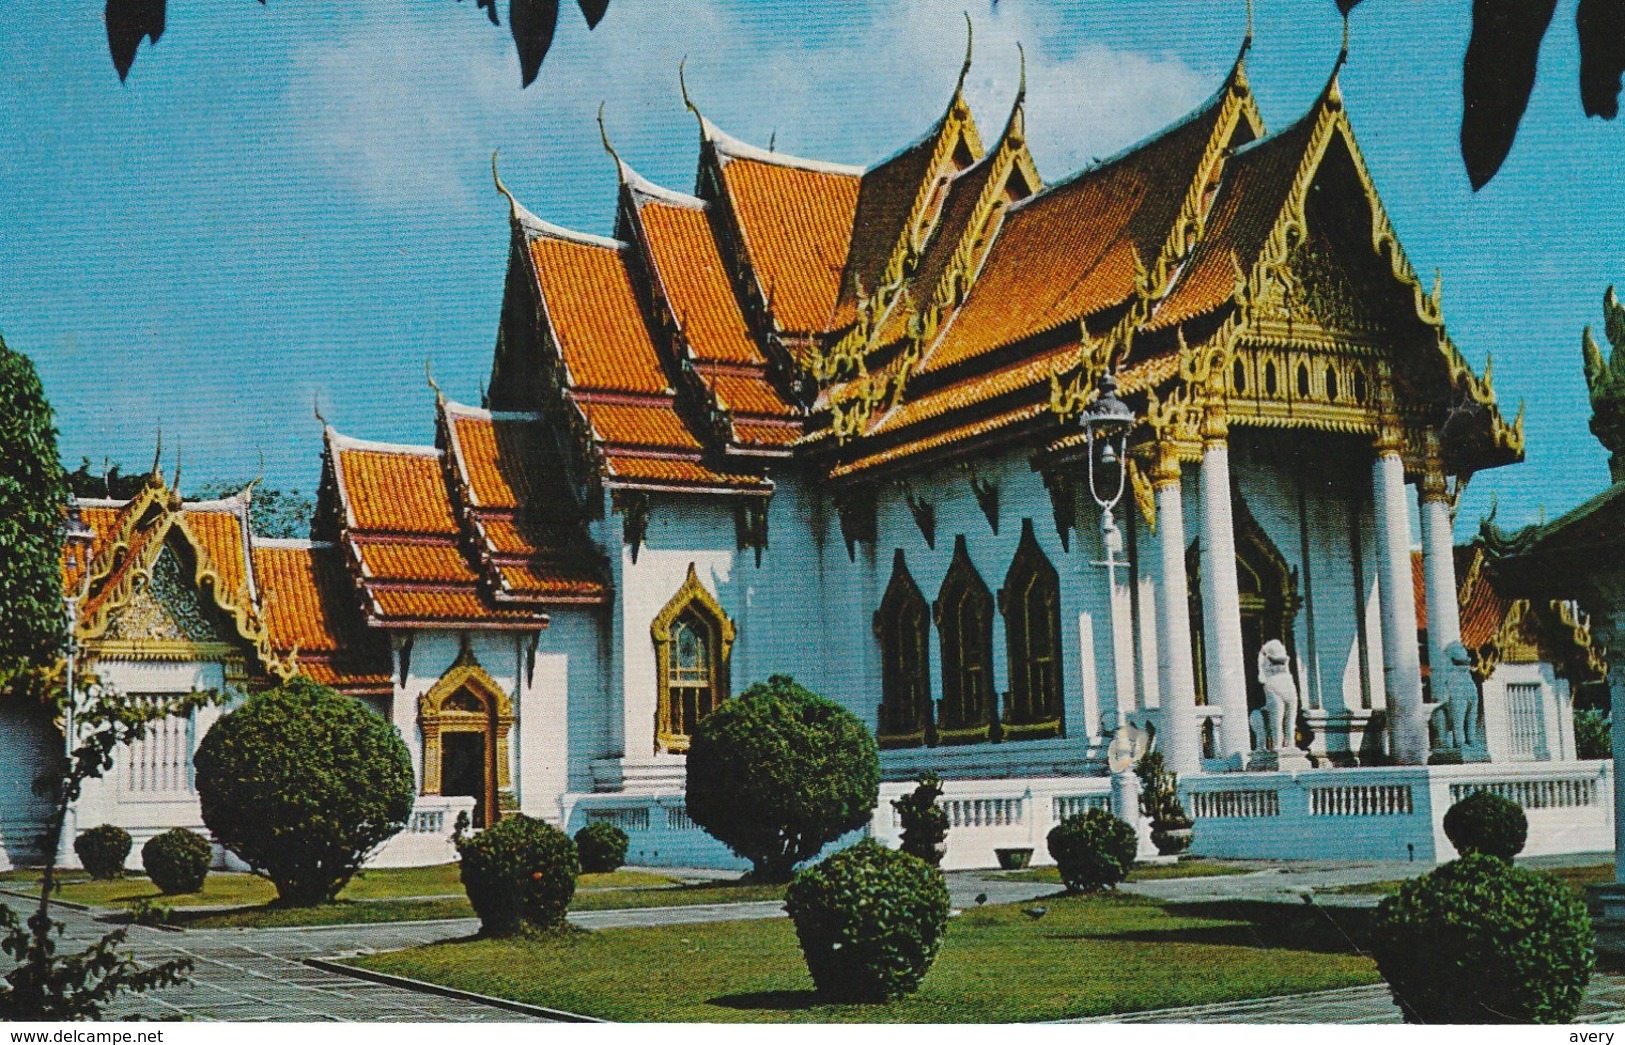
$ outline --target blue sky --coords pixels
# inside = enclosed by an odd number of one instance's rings
[[[150,462],[155,429],[184,450],[187,484],[252,478],[262,452],[271,484],[309,490],[317,477],[319,437],[312,401],[343,431],[368,438],[427,442],[433,435],[426,358],[450,396],[476,402],[494,339],[507,233],[504,205],[489,186],[489,153],[501,148],[504,179],[537,214],[589,232],[609,232],[616,184],[592,118],[601,100],[619,151],[648,178],[691,189],[697,132],[677,93],[677,61],[688,54],[691,90],[708,116],[734,135],[801,155],[868,165],[912,139],[941,111],[961,59],[964,9],[978,25],[971,98],[985,124],[1001,121],[1015,87],[1017,39],[1029,54],[1029,130],[1040,172],[1051,181],[1178,118],[1218,84],[1241,38],[1242,0],[854,0],[825,4],[768,0],[617,0],[592,34],[570,8],[537,84],[521,92],[510,39],[472,6],[445,0],[371,0],[356,5],[170,0],[169,32],[120,85],[107,58],[100,0],[0,5],[0,334],[36,361],[58,413],[65,460],[108,457],[136,468]],[[1457,343],[1477,365],[1493,352],[1497,387],[1509,413],[1528,400],[1528,463],[1476,478],[1460,517],[1464,536],[1498,493],[1502,522],[1523,522],[1566,509],[1606,484],[1606,456],[1591,438],[1578,344],[1582,325],[1599,320],[1602,288],[1625,277],[1625,126],[1585,120],[1578,109],[1572,0],[1561,0],[1524,130],[1502,174],[1481,194],[1470,193],[1455,149],[1469,0],[1368,0],[1356,12],[1345,90],[1357,134],[1405,247],[1419,272],[1443,271],[1445,314]],[[1259,0],[1251,76],[1271,128],[1290,122],[1314,97],[1338,49],[1339,25],[1332,0]]]

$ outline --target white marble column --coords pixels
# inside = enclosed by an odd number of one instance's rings
[[[1445,663],[1443,651],[1449,645],[1460,640],[1458,585],[1454,567],[1453,528],[1445,481],[1444,467],[1436,434],[1429,430],[1426,466],[1420,489],[1420,505],[1429,660],[1432,671],[1439,672]]]
[[[1201,506],[1200,573],[1208,702],[1222,710],[1219,737],[1220,756],[1237,769],[1243,768],[1250,747],[1245,657],[1241,629],[1226,422],[1221,409],[1210,409],[1203,422],[1203,454],[1198,475]]]
[[[1195,688],[1185,555],[1186,549],[1179,462],[1174,447],[1163,445],[1152,476],[1157,517],[1160,566],[1156,596],[1156,627],[1159,653],[1158,674],[1162,724],[1158,742],[1171,771],[1183,774],[1200,771],[1201,748],[1195,711]]]
[[[1410,548],[1409,505],[1397,426],[1386,422],[1377,444],[1377,455],[1373,470],[1375,523],[1377,528],[1379,597],[1382,629],[1383,674],[1393,758],[1398,765],[1426,765],[1429,752],[1427,724],[1423,705]]]

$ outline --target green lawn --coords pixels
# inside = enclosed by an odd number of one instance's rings
[[[1583,894],[1587,886],[1610,883],[1614,880],[1614,869],[1612,863],[1569,867],[1531,868],[1557,880],[1577,893]],[[1389,895],[1397,893],[1406,880],[1386,880],[1331,888],[1322,891],[1337,894],[1376,895]]]
[[[340,901],[373,901],[378,911],[337,919],[336,910],[365,907],[368,903],[330,905],[328,921],[389,921],[436,917],[458,917],[470,914],[455,863],[422,867],[370,869],[359,872],[340,894]],[[165,897],[146,877],[133,874],[117,880],[93,881],[81,871],[59,872],[59,880],[65,883],[57,895],[68,901],[103,907],[128,907],[141,900],[150,900],[172,908],[227,906],[259,907],[275,900],[276,892],[270,882],[251,874],[211,871],[201,892]],[[639,871],[621,870],[606,874],[581,874],[577,889],[584,902],[596,902],[600,897],[637,896],[639,890],[668,893],[676,880],[663,875]],[[1,878],[14,888],[37,886],[39,871],[6,872]],[[322,924],[321,920],[310,922],[281,920],[296,915],[292,912],[279,912],[278,919],[263,924]],[[261,924],[229,921],[229,915],[207,915],[210,924]],[[436,898],[437,904],[427,904],[402,898]],[[201,912],[192,924],[202,924],[205,917]],[[625,906],[653,906],[654,901]],[[418,913],[431,910],[452,912],[433,914]]]
[[[246,927],[274,927],[389,922],[471,917],[474,913],[464,894],[430,899],[386,899],[363,901],[341,899],[338,903],[304,908],[282,908],[269,904],[226,911],[177,911],[175,923],[197,928]],[[701,905],[782,899],[784,886],[721,883],[714,885],[586,888],[580,885],[569,909],[573,911]],[[582,876],[586,879],[611,880],[607,876]]]
[[[1127,880],[1132,882],[1182,878],[1236,875],[1251,873],[1253,868],[1212,860],[1192,859],[1170,864],[1138,864],[1131,870]],[[1061,880],[1058,869],[1053,865],[999,875],[1002,879],[1060,884]]]
[[[987,906],[953,918],[936,964],[917,994],[883,1007],[818,1005],[789,921],[778,920],[565,933],[512,940],[467,939],[352,960],[366,968],[619,1021],[695,1021],[1018,1022],[1232,1000],[1379,982],[1373,962],[1349,941],[1363,939],[1370,912],[1311,910],[1296,906],[1239,903],[1175,906],[1122,894],[1047,899],[1044,918],[1033,921],[1017,906]]]

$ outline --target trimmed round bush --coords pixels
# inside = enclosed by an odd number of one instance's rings
[[[142,848],[142,863],[147,875],[165,895],[174,895],[196,893],[202,889],[212,862],[213,850],[209,841],[197,833],[181,828],[175,828],[152,837]]]
[[[938,802],[943,793],[940,779],[935,773],[927,772],[918,777],[915,790],[891,802],[901,822],[901,851],[917,857],[934,867],[939,867],[946,853],[950,822],[947,812]]]
[[[1134,861],[1138,846],[1138,838],[1134,827],[1109,812],[1099,809],[1091,809],[1068,817],[1050,831],[1047,837],[1048,850],[1056,862],[1061,878],[1070,893],[1086,893],[1112,888],[1125,879]]]
[[[700,720],[692,735],[687,760],[687,808],[692,820],[754,866],[753,875],[763,881],[788,881],[797,863],[815,856],[828,843],[867,824],[878,801],[879,765],[876,743],[862,723],[848,711],[798,685],[788,676],[776,675],[726,702]]]
[[[1591,924],[1581,899],[1551,877],[1516,867],[1497,857],[1475,852],[1404,885],[1396,895],[1384,899],[1377,909],[1371,944],[1375,960],[1407,1022],[1424,1024],[1567,1023],[1576,1015],[1594,964]]]
[[[404,827],[414,805],[415,779],[409,752],[391,724],[361,704],[301,675],[256,695],[220,719],[203,738],[194,759],[203,819],[216,840],[273,883],[284,906],[307,906],[332,900],[373,850]]]
[[[825,999],[840,1002],[884,1002],[915,991],[933,963],[950,913],[949,893],[942,875],[919,858],[891,849],[869,838],[798,874],[787,890],[785,904],[794,925],[811,978]]]
[[[1497,857],[1510,863],[1525,846],[1528,829],[1526,814],[1520,805],[1494,793],[1480,790],[1473,792],[1451,806],[1444,816],[1442,825],[1448,839],[1462,856],[1479,853]]]
[[[95,879],[117,879],[125,874],[125,863],[132,847],[132,839],[128,832],[114,825],[103,824],[80,833],[74,840],[74,850],[85,870]]]
[[[629,846],[629,838],[624,831],[612,824],[600,821],[587,824],[577,831],[574,840],[582,873],[604,874],[612,872],[624,865]]]
[[[460,878],[486,936],[513,935],[528,926],[545,929],[562,927],[568,905],[574,894],[579,868],[576,845],[564,832],[538,819],[516,813],[470,837],[459,837]]]

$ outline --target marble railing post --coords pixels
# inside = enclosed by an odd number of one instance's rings
[[[1220,756],[1233,764],[1233,768],[1242,769],[1251,746],[1250,739],[1245,657],[1241,628],[1226,421],[1221,406],[1209,406],[1202,425],[1203,451],[1199,474],[1201,506],[1200,577],[1208,701],[1223,710],[1219,736]]]
[[[1377,454],[1373,468],[1374,506],[1378,548],[1378,573],[1385,689],[1392,753],[1397,765],[1426,765],[1429,753],[1427,725],[1423,706],[1411,560],[1409,512],[1403,460],[1400,453],[1401,435],[1396,421],[1384,419],[1376,446]]]
[[[1192,652],[1185,536],[1181,487],[1181,468],[1174,445],[1162,442],[1152,474],[1157,519],[1160,566],[1156,596],[1156,625],[1159,655],[1158,671],[1162,726],[1158,742],[1171,771],[1184,774],[1200,771],[1201,751],[1195,714],[1195,685]]]
[[[1443,462],[1437,434],[1431,428],[1427,435],[1427,450],[1425,470],[1420,487],[1420,504],[1429,660],[1432,672],[1443,671],[1445,647],[1461,639],[1457,579],[1455,573],[1452,518],[1448,501]]]

